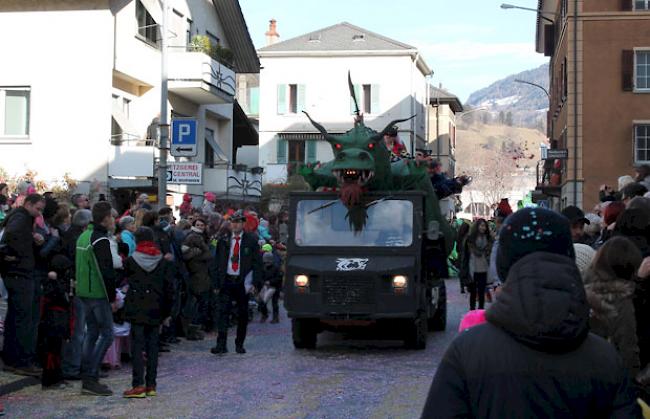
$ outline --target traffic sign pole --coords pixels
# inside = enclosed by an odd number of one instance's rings
[[[166,206],[167,182],[167,141],[169,136],[168,113],[167,100],[168,102],[168,87],[167,64],[167,0],[162,0],[162,12],[163,10],[161,29],[161,92],[160,119],[160,128],[159,151],[160,155],[158,177],[158,203],[160,209]]]

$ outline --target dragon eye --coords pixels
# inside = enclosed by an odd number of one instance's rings
[[[335,146],[336,149],[338,150],[342,149],[342,145],[339,143],[338,142]]]
[[[374,148],[375,144],[373,143],[369,143],[368,146],[368,148],[372,150]]]

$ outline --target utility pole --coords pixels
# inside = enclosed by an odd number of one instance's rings
[[[160,119],[159,126],[160,130],[159,147],[158,194],[158,204],[160,209],[166,206],[167,182],[167,154],[169,134],[168,111],[167,103],[168,99],[167,53],[167,19],[168,15],[167,0],[162,0],[162,7],[161,42],[161,90]]]

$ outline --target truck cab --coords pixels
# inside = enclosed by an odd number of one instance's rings
[[[409,348],[425,349],[428,330],[444,330],[446,321],[446,295],[444,281],[427,270],[426,258],[429,241],[425,230],[423,213],[424,193],[415,191],[408,192],[370,193],[364,194],[365,224],[359,232],[348,222],[351,215],[335,193],[317,192],[297,192],[290,195],[290,222],[284,293],[284,303],[292,323],[292,334],[295,347],[311,349],[316,346],[318,333],[324,330],[343,331],[356,328],[375,327],[404,341]]]

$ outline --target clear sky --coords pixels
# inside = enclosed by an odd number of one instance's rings
[[[265,34],[270,18],[278,20],[278,32],[282,41],[325,27],[345,21],[391,38],[417,47],[435,73],[431,81],[436,85],[440,83],[463,101],[473,92],[511,74],[536,67],[548,61],[542,54],[536,54],[534,45],[536,14],[529,11],[500,9],[501,0],[260,0],[239,0],[256,49],[265,46]],[[524,7],[536,8],[537,0],[511,0],[507,1]]]

